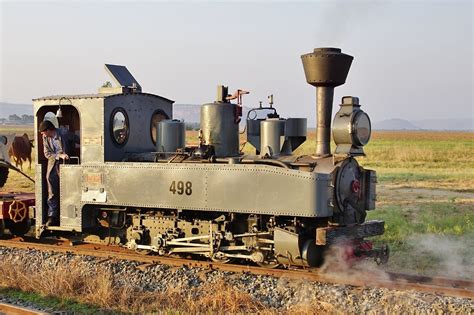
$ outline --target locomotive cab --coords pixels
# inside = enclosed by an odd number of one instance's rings
[[[106,69],[118,86],[113,88],[110,83],[104,84],[97,94],[77,95],[59,95],[42,97],[33,100],[35,119],[35,138],[38,144],[35,151],[36,159],[36,225],[37,237],[45,230],[81,231],[87,227],[87,220],[83,220],[83,210],[88,203],[107,199],[103,191],[105,183],[97,175],[90,166],[104,163],[121,161],[128,152],[154,151],[155,139],[151,132],[157,120],[172,117],[172,101],[160,96],[141,92],[141,87],[124,66],[106,65]],[[43,139],[37,128],[43,120],[50,120],[56,128],[64,129],[78,136],[80,141],[69,154],[69,160],[62,162],[59,168],[60,196],[59,226],[46,227],[48,188],[46,177],[47,160],[43,152]],[[150,122],[150,128],[146,130],[140,123],[145,119]]]

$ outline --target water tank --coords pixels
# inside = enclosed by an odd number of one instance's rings
[[[177,120],[163,120],[157,123],[157,141],[156,148],[157,152],[175,152],[179,148],[185,148],[185,123],[181,121]]]

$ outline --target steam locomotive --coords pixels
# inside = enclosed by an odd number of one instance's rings
[[[35,130],[36,148],[35,207],[30,207],[35,223],[35,233],[38,238],[51,233],[72,232],[86,242],[122,245],[135,250],[162,255],[200,255],[216,261],[227,262],[234,259],[250,261],[263,266],[317,266],[321,264],[325,250],[331,246],[346,246],[355,257],[373,257],[380,263],[388,259],[388,248],[375,249],[366,238],[384,233],[384,221],[365,221],[367,211],[375,208],[376,172],[360,166],[355,158],[364,155],[363,146],[368,143],[371,133],[370,118],[360,109],[359,98],[344,96],[331,126],[334,87],[344,84],[353,58],[336,48],[319,48],[301,56],[307,82],[316,87],[317,121],[316,153],[309,155],[297,155],[293,153],[307,138],[306,118],[281,118],[270,100],[269,106],[260,106],[250,110],[246,120],[247,141],[256,151],[251,154],[242,154],[239,139],[239,123],[242,118],[242,89],[230,96],[226,86],[218,86],[216,101],[202,105],[198,146],[186,146],[184,121],[173,120],[173,101],[164,97],[143,92],[139,83],[124,66],[106,65],[106,69],[117,85],[104,84],[97,94],[45,96],[33,100],[36,129],[43,120],[48,119],[78,135],[81,140],[68,162],[60,165],[60,226],[46,226],[46,166],[41,135]],[[336,148],[333,155],[330,149],[331,129]]]

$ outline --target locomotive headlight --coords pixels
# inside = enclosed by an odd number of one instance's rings
[[[367,114],[360,109],[359,100],[357,97],[345,96],[342,100],[341,108],[336,115],[333,122],[333,138],[337,146],[335,152],[335,156],[364,156],[363,146],[369,142],[371,134],[371,123]]]
[[[351,125],[352,133],[352,138],[354,143],[360,146],[364,146],[369,142],[371,134],[371,123],[369,118],[367,114],[361,110],[357,110],[353,116]]]

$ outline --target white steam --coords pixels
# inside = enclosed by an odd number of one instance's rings
[[[430,273],[437,276],[453,278],[467,278],[474,279],[474,239],[471,237],[459,237],[455,239],[445,236],[429,234],[431,235],[421,235],[415,236],[410,239],[409,243],[413,248],[413,255],[418,255],[427,257],[432,260],[431,269]]]

